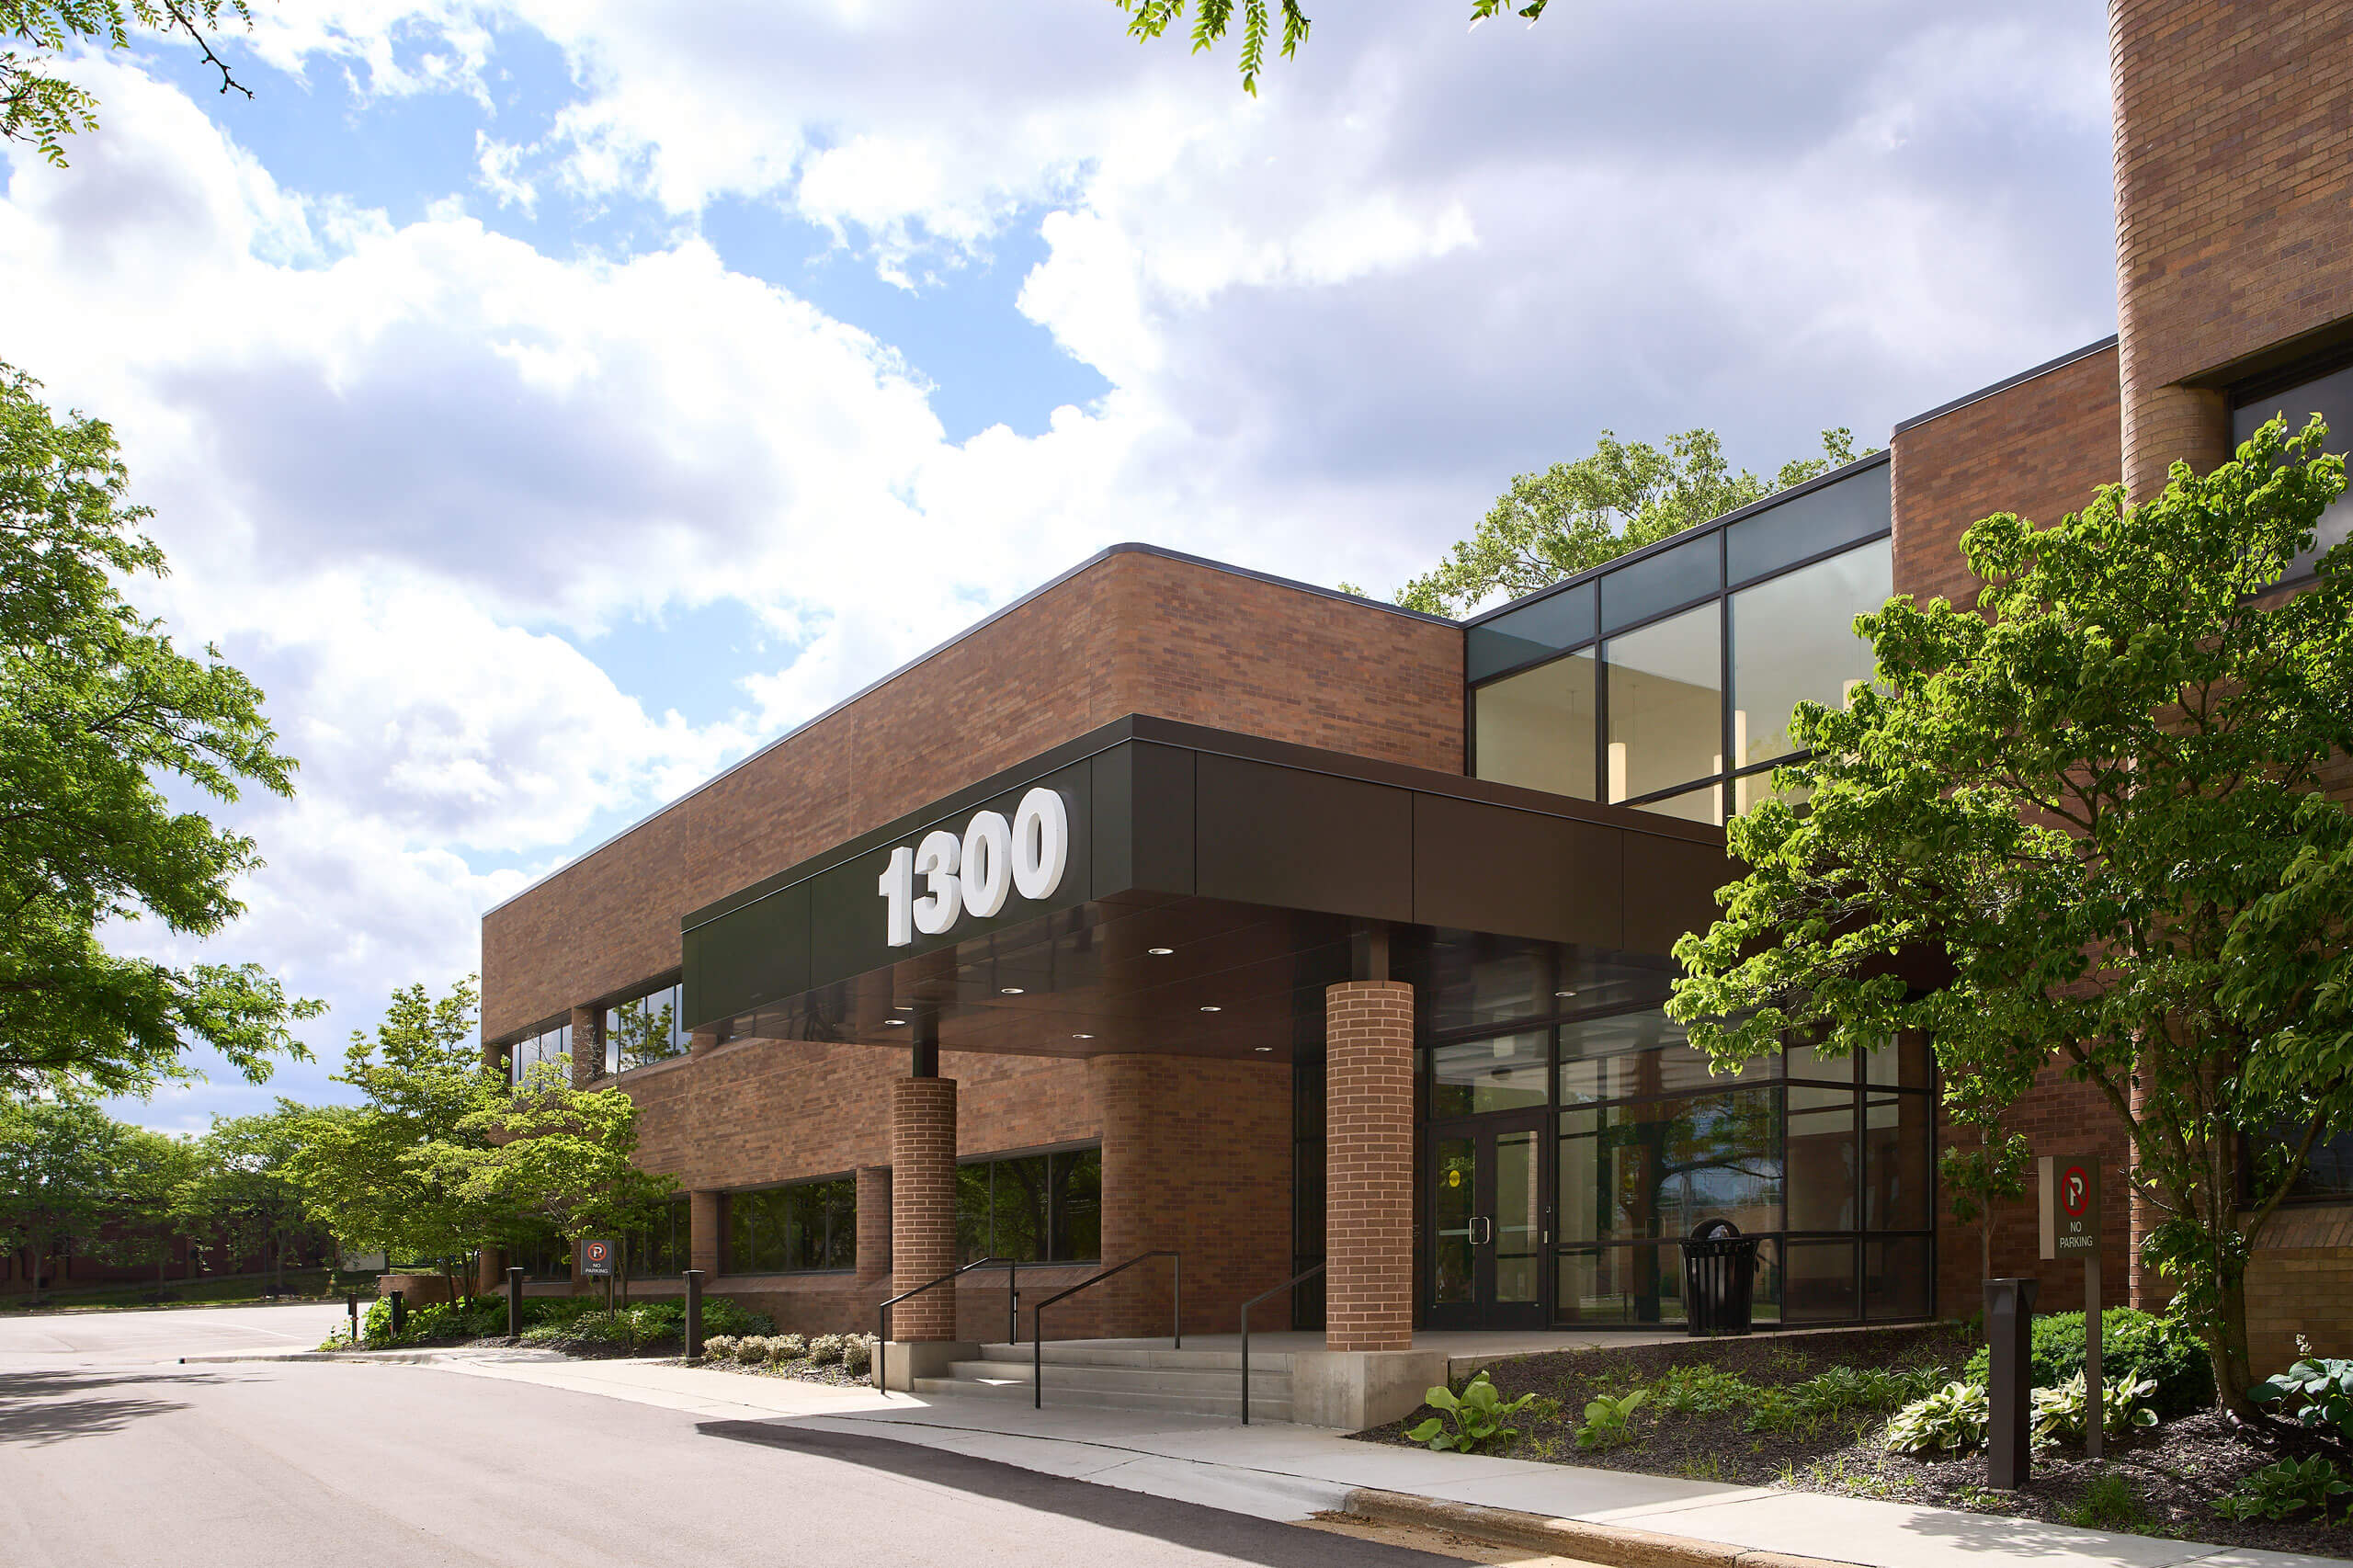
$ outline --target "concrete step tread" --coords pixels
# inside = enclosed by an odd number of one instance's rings
[[[1048,1385],[1115,1390],[1131,1388],[1149,1392],[1232,1393],[1238,1397],[1242,1379],[1238,1369],[1111,1367],[1075,1363],[1049,1363],[1046,1369]],[[949,1375],[956,1380],[1017,1382],[1028,1387],[1033,1370],[1028,1362],[984,1360],[951,1362]],[[1262,1371],[1254,1365],[1250,1377],[1254,1396],[1289,1392],[1291,1375],[1286,1371]]]
[[[1239,1370],[1242,1362],[1238,1350],[1181,1350],[1167,1346],[1156,1347],[1108,1346],[1083,1343],[1046,1343],[1043,1357],[1050,1365],[1156,1368],[1176,1370]],[[1017,1361],[1027,1366],[1032,1360],[1032,1348],[1027,1342],[1018,1345],[987,1344],[981,1346],[982,1358],[991,1361]],[[1254,1351],[1250,1358],[1253,1376],[1261,1370],[1288,1373],[1291,1369],[1291,1356],[1283,1352]]]
[[[1240,1408],[1239,1392],[1228,1397],[1191,1394],[1122,1393],[1108,1395],[1100,1391],[1058,1388],[1050,1381],[1046,1390],[1046,1407],[1115,1409],[1232,1417],[1238,1419]],[[913,1381],[912,1392],[924,1395],[1029,1401],[1032,1393],[1027,1381],[920,1378]],[[1255,1420],[1288,1421],[1292,1407],[1287,1398],[1263,1396],[1253,1391],[1252,1414]]]

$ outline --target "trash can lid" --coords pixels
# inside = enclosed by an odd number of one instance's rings
[[[1740,1237],[1741,1233],[1736,1224],[1727,1219],[1718,1218],[1702,1221],[1694,1228],[1691,1233],[1692,1240],[1717,1240]]]

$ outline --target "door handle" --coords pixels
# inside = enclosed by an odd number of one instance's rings
[[[1473,1235],[1472,1244],[1475,1246],[1493,1245],[1495,1234],[1495,1222],[1492,1216],[1477,1216],[1472,1218]]]

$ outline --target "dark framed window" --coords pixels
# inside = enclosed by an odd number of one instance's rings
[[[2353,1129],[2316,1139],[2304,1166],[2284,1198],[2284,1202],[2341,1202],[2353,1199]],[[2241,1138],[2240,1187],[2242,1203],[2253,1204],[2259,1174],[2253,1160],[2251,1140]],[[2306,1128],[2282,1123],[2274,1128],[2270,1144],[2291,1152],[2302,1141]]]
[[[728,1273],[838,1271],[856,1267],[857,1198],[855,1175],[836,1176],[728,1194]]]
[[[681,1273],[690,1267],[690,1204],[686,1196],[673,1199],[652,1222],[626,1238],[626,1267],[631,1277],[648,1277]]]
[[[676,982],[604,1010],[602,1017],[602,1051],[598,1054],[604,1074],[611,1074],[685,1055],[688,1048],[688,1033],[683,1025],[682,984]]]
[[[510,1085],[521,1085],[535,1067],[545,1064],[559,1070],[568,1082],[571,1071],[572,1051],[572,1027],[567,1022],[517,1040],[509,1049],[507,1078]]]
[[[2353,451],[2353,356],[2342,349],[2328,358],[2234,390],[2233,395],[2232,439],[2234,447],[2249,438],[2257,427],[2273,417],[2284,418],[2290,436],[2299,433],[2316,413],[2329,428],[2325,451],[2342,456]],[[2353,534],[2353,491],[2348,491],[2325,509],[2319,520],[2314,547],[2292,559],[2279,579],[2290,584],[2313,575],[2319,557]]]
[[[961,1263],[994,1256],[1021,1262],[1098,1261],[1101,1254],[1101,1158],[1099,1145],[965,1161],[957,1169],[956,1219]]]

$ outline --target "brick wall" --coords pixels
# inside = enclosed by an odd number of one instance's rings
[[[2121,472],[2117,351],[2111,346],[1895,434],[1892,445],[1895,592],[1973,607],[1979,584],[1968,572],[1960,550],[1961,534],[1981,517],[2006,510],[2047,524],[2081,508],[2099,484],[2117,483]]]
[[[2302,1333],[2321,1356],[2353,1358],[2353,1205],[2295,1206],[2276,1210],[2251,1261],[2246,1282],[2251,1366],[2258,1377],[2284,1369],[2296,1357],[2295,1337]]]
[[[1326,1345],[1333,1350],[1388,1350],[1410,1346],[1413,1317],[1413,1169],[1414,1108],[1412,986],[1399,982],[1350,982],[1328,989],[1326,1034]]]
[[[2179,385],[2299,335],[2353,317],[2353,3],[2259,5],[2226,0],[2114,0],[2110,7],[2124,455],[2135,494],[2148,494],[2175,456],[2211,461],[2218,401],[2188,393]]]
[[[949,1273],[957,1264],[956,1223],[957,1085],[953,1079],[903,1077],[892,1080],[892,1292],[904,1293]],[[955,1327],[954,1301],[942,1290],[914,1298],[894,1309],[893,1337],[907,1340],[950,1340]]]
[[[1149,552],[1130,551],[1108,555],[810,726],[483,918],[483,1034],[491,1039],[676,969],[683,914],[1081,733],[1131,712],[1164,717],[1446,771],[1462,768],[1461,637],[1456,628]]]

